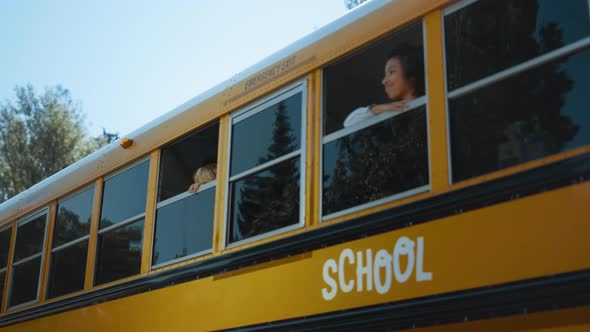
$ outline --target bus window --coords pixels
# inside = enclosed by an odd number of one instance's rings
[[[422,22],[417,22],[384,37],[370,45],[324,68],[323,157],[323,177],[322,214],[324,220],[355,210],[403,197],[428,189],[429,180],[424,73],[423,33]]]
[[[214,212],[216,185],[215,178],[218,146],[219,124],[215,123],[199,130],[163,148],[161,152],[158,199],[152,260],[153,268],[210,252],[212,247]],[[195,192],[188,192],[189,187],[196,182],[199,186],[194,186]]]
[[[32,303],[37,301],[38,297],[39,284],[47,218],[46,208],[43,212],[38,213],[23,220],[18,223],[13,261],[12,267],[8,306],[11,307]]]
[[[91,186],[83,191],[71,197],[59,202],[55,222],[50,262],[49,279],[47,290],[47,298],[51,298],[82,290],[84,286],[85,275],[90,226],[95,187]]]
[[[515,165],[590,144],[590,120],[586,115],[586,94],[590,72],[590,54],[588,38],[590,31],[588,0],[574,0],[562,3],[548,0],[531,1],[495,0],[482,0],[447,12],[444,20],[451,156],[453,183]]]
[[[147,189],[149,166],[149,159],[148,159],[106,179],[103,185],[103,193],[97,249],[94,284],[98,285],[140,273],[141,263],[141,256]]]
[[[232,116],[229,174],[229,201],[228,226],[226,230],[226,243],[230,244],[250,240],[288,230],[302,225],[303,215],[303,203],[301,199],[304,177],[302,173],[304,158],[302,151],[305,128],[303,118],[305,114],[305,81],[270,97],[258,104],[237,113]]]
[[[12,227],[8,227],[0,231],[0,300],[3,298],[4,288],[6,278],[6,274],[8,263],[9,250],[11,241]]]

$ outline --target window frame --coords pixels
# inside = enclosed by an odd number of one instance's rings
[[[428,162],[428,171],[429,179],[428,184],[399,193],[372,201],[350,207],[327,215],[323,215],[323,200],[324,192],[323,185],[324,145],[374,125],[388,120],[401,114],[385,113],[380,114],[374,117],[325,135],[323,125],[321,129],[320,166],[320,174],[319,217],[320,223],[322,223],[353,213],[365,210],[374,207],[431,191],[432,187],[431,181],[432,177],[430,134],[430,120],[428,100],[428,78],[427,80],[428,65],[426,56],[427,52],[426,23],[423,15],[417,19],[393,30],[378,38],[371,43],[350,52],[352,54],[380,40],[387,35],[393,34],[407,26],[420,22],[422,31],[422,40],[424,67],[424,95],[415,99],[408,103],[409,108],[404,113],[411,112],[423,106],[425,107],[426,117],[426,131]],[[321,67],[321,91],[322,101],[320,107],[320,122],[323,123],[325,114],[324,89],[324,68],[330,64]]]
[[[48,233],[47,235],[50,207],[46,206],[24,217],[18,219],[16,226],[13,255],[11,264],[10,265],[10,274],[8,282],[8,286],[6,304],[6,309],[7,311],[16,309],[30,305],[38,302],[40,297],[42,281],[43,281],[42,275],[46,252],[45,248],[48,240]],[[27,302],[16,305],[11,305],[10,301],[12,296],[13,290],[14,267],[32,260],[40,257],[39,275],[36,295],[35,299]],[[18,235],[18,231],[19,227],[23,226],[45,214],[43,241],[40,253],[35,254],[15,262],[14,255],[16,254],[16,250]]]
[[[453,181],[453,171],[450,116],[449,99],[460,97],[487,87],[496,83],[518,75],[569,55],[573,54],[586,48],[590,47],[590,35],[579,40],[538,56],[533,57],[521,63],[512,66],[464,85],[449,92],[448,87],[447,54],[446,45],[445,20],[447,16],[482,0],[461,0],[442,9],[441,29],[442,37],[444,86],[447,141],[448,179],[450,186],[458,185],[502,171],[509,171],[533,161],[528,161],[482,174],[469,178],[456,181]],[[590,0],[588,0],[588,18],[590,21]],[[539,159],[544,159],[550,157],[550,154]]]
[[[227,169],[224,205],[224,211],[222,232],[222,249],[228,249],[237,247],[298,229],[304,227],[305,223],[306,167],[307,118],[308,102],[307,96],[308,92],[308,78],[303,78],[268,95],[244,107],[230,115],[228,130],[226,168]],[[297,154],[299,157],[299,189],[300,193],[299,198],[299,219],[297,223],[260,234],[241,240],[230,243],[227,242],[228,238],[230,211],[231,207],[230,194],[230,186],[232,182],[236,182],[256,173],[272,167],[290,159],[296,158]],[[288,98],[298,94],[301,93],[302,102],[301,107],[301,137],[300,148],[280,157],[231,176],[232,141],[233,125],[261,112],[270,107]]]
[[[102,214],[103,196],[100,199],[100,209],[98,224],[98,229],[96,233],[95,254],[92,273],[92,287],[97,287],[116,282],[122,279],[117,279],[104,283],[96,284],[96,274],[98,265],[100,236],[105,233],[127,226],[143,218],[144,220],[144,233],[145,229],[146,220],[145,220],[147,205],[141,213],[104,228],[100,230],[100,225]],[[133,162],[117,170],[103,178],[101,192],[104,197],[104,188],[106,181],[148,160],[148,178],[145,199],[147,203],[148,191],[150,190],[149,185],[149,169],[151,165],[149,165],[151,156],[148,155]],[[144,251],[143,245],[141,251]]]
[[[155,207],[154,220],[154,229],[151,240],[152,246],[151,250],[152,250],[150,257],[154,258],[153,257],[153,253],[155,241],[156,232],[155,231],[157,220],[156,218],[158,209],[177,202],[183,200],[189,196],[196,195],[204,191],[212,188],[216,188],[217,181],[214,180],[200,186],[198,190],[194,193],[184,192],[157,203]],[[152,271],[171,265],[184,261],[210,254],[213,252],[213,245],[210,249],[206,249],[195,253],[164,262],[157,264],[153,264],[150,260],[150,268]],[[212,232],[211,237],[215,236]],[[214,219],[212,222],[215,223]]]
[[[89,231],[87,235],[81,237],[53,248],[49,248],[49,259],[48,269],[47,286],[45,291],[45,295],[47,299],[53,299],[69,295],[78,291],[71,292],[53,297],[49,297],[49,284],[52,276],[51,265],[54,253],[68,248],[76,245],[88,239],[87,253],[90,245],[90,234],[92,231],[91,227],[89,227]],[[53,234],[50,236],[55,236],[57,219],[60,204],[83,193],[88,190],[92,189],[93,193],[92,208],[90,212],[94,209],[95,196],[96,192],[96,183],[93,182],[63,197],[58,200],[56,206],[54,219]]]
[[[5,267],[4,268],[0,268],[0,274],[4,272],[4,283],[0,283],[1,290],[1,294],[4,294],[5,287],[4,289],[4,287],[6,282],[9,277],[8,273],[8,269],[11,264],[9,264],[10,262],[10,252],[11,246],[9,245],[13,243],[12,239],[13,227],[12,223],[8,223],[0,227],[0,233],[5,231],[10,230],[10,238],[7,255],[7,263]],[[0,296],[0,306],[1,306],[3,298],[3,296],[4,295]],[[8,294],[8,290],[7,288],[7,292]],[[10,283],[9,286],[10,288]]]

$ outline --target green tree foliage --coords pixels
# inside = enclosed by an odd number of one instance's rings
[[[114,140],[117,135],[104,132],[102,136],[91,138],[86,135],[84,117],[79,104],[73,101],[68,90],[58,86],[46,89],[44,93],[38,95],[30,84],[23,87],[15,87],[16,101],[0,103],[0,202],[4,201],[71,164],[81,158]]]

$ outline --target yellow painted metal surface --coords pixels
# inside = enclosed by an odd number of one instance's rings
[[[444,192],[449,190],[449,165],[447,145],[447,128],[446,99],[444,81],[444,62],[442,27],[442,10],[437,10],[425,16],[424,21],[426,40],[425,57],[427,84],[428,108],[428,137],[430,156],[430,167],[431,175],[430,180],[431,188],[431,192],[436,193]]]
[[[493,319],[486,319],[477,321],[443,325],[436,327],[407,330],[405,331],[422,332],[470,332],[474,331],[481,332],[510,332],[514,331],[541,332],[583,332],[590,331],[590,307],[580,307],[582,308],[567,309],[534,313],[532,314],[523,314]]]
[[[321,70],[316,70],[308,76],[306,127],[307,132],[306,137],[306,165],[305,212],[305,224],[307,227],[319,224],[319,197],[321,193],[320,184],[320,177],[321,171],[320,167],[321,147]]]
[[[95,260],[99,226],[100,220],[101,203],[104,181],[102,177],[95,181],[95,188],[93,200],[93,205],[91,219],[89,239],[86,267],[84,289],[88,290],[93,287],[93,283]]]
[[[42,328],[46,331],[80,330],[89,331],[207,331],[317,314],[401,300],[582,270],[590,268],[587,215],[590,215],[590,183],[585,183],[441,219],[280,260],[88,307],[28,322],[5,329],[11,331],[30,331]],[[415,264],[408,270],[410,255],[397,255],[401,274],[410,271],[407,280],[401,281],[392,275],[388,278],[383,264],[379,270],[379,282],[373,273],[373,290],[367,291],[367,278],[357,275],[356,264],[350,262],[343,253],[349,250],[364,257],[364,263],[370,255],[374,262],[379,261],[379,251],[384,250],[380,258],[398,254],[403,251],[404,245],[396,248],[403,239],[411,240]],[[322,291],[331,287],[323,276],[323,270],[331,259],[343,269],[328,274],[338,282],[341,271],[344,284],[355,282],[348,294],[341,284],[333,298],[326,301]],[[382,286],[388,279],[392,282],[383,294],[377,293],[377,282]],[[358,292],[359,279],[364,289]],[[370,248],[372,255],[365,254]]]
[[[158,184],[158,179],[160,156],[160,151],[159,149],[152,152],[150,157],[149,168],[148,182],[146,200],[146,209],[144,221],[143,246],[142,252],[141,267],[140,273],[143,275],[148,273],[151,269],[152,257],[152,250],[153,236],[155,225],[156,199]]]
[[[219,138],[218,147],[217,170],[215,206],[213,234],[213,253],[215,254],[220,253],[223,247],[223,241],[225,229],[225,219],[226,217],[224,211],[226,211],[225,201],[228,175],[229,171],[227,167],[227,162],[229,157],[227,148],[229,141],[230,116],[228,115],[221,117],[219,124]]]
[[[45,236],[44,259],[42,262],[42,266],[40,274],[40,280],[41,278],[38,302],[42,304],[45,300],[48,285],[51,256],[51,251],[53,238],[53,234],[55,226],[57,210],[57,201],[53,201],[50,206],[46,220],[47,224]]]

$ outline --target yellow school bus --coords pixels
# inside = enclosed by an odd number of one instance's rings
[[[79,161],[0,205],[0,331],[387,331],[402,330],[445,331],[584,331],[590,330],[590,224],[590,117],[586,101],[590,80],[590,12],[588,0],[371,0],[230,80],[189,101],[116,142]]]

